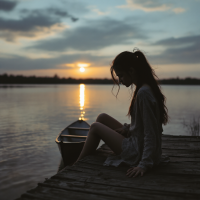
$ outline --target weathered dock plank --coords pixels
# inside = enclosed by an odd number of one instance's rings
[[[78,162],[73,166],[68,166],[55,175],[48,179],[43,183],[39,183],[37,187],[23,194],[18,200],[42,199],[40,200],[51,199],[53,200],[74,199],[88,200],[93,199],[97,200],[132,199],[137,199],[141,200],[146,199],[178,200],[185,199],[200,199],[200,137],[188,136],[175,136],[163,135],[162,139],[162,150],[164,155],[168,155],[170,158],[170,164],[159,166],[149,171],[143,176],[139,176],[135,178],[130,178],[126,176],[126,172],[129,167],[125,165],[122,165],[118,167],[106,167],[102,165],[108,155],[114,154],[107,145],[103,145],[92,155],[86,157]]]

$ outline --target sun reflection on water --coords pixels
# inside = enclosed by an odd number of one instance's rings
[[[80,115],[79,120],[84,120],[85,111],[84,110],[85,95],[85,85],[83,84],[81,84],[79,85],[80,89],[80,96],[79,94],[80,100],[80,105],[81,117]]]

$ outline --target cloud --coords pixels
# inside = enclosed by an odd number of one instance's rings
[[[174,12],[177,14],[185,12],[185,9],[183,8],[174,8],[173,11]]]
[[[131,25],[122,21],[118,21],[105,18],[107,19],[92,21],[88,21],[88,25],[79,27],[75,28],[77,29],[63,31],[62,38],[57,38],[49,40],[39,41],[34,46],[26,47],[29,49],[39,49],[47,51],[63,51],[71,49],[82,51],[91,50],[97,50],[106,47],[114,45],[133,43],[133,39],[142,39],[146,38],[143,32],[137,25],[131,24]]]
[[[99,9],[96,8],[96,6],[89,6],[88,8],[93,12],[97,13],[96,14],[101,16],[109,14],[107,13],[109,12],[104,12],[99,10]]]
[[[200,36],[198,35],[194,36],[188,36],[177,38],[175,38],[173,37],[161,40],[154,43],[156,45],[169,46],[173,47],[172,46],[178,47],[176,46],[188,45],[186,46],[190,45],[194,45],[195,43],[199,43],[200,41]]]
[[[79,19],[75,17],[70,14],[65,10],[59,9],[60,8],[55,8],[51,7],[53,8],[48,8],[44,10],[45,9],[37,9],[33,10],[23,9],[21,10],[21,14],[27,14],[31,16],[38,16],[42,15],[54,17],[59,17],[58,19],[62,17],[64,18],[65,17],[69,18],[73,21],[77,21]]]
[[[19,38],[25,37],[34,38],[38,36],[46,35],[51,32],[57,30],[62,29],[64,28],[62,24],[51,18],[49,18],[45,16],[30,16],[17,20],[0,18],[0,37],[5,39],[6,41],[13,42],[17,40]]]
[[[157,41],[159,42],[154,43],[154,45],[159,45],[165,48],[165,50],[158,55],[152,56],[149,57],[154,64],[193,64],[200,63],[200,39],[200,35],[195,35],[197,36],[188,36],[177,38],[170,38],[163,40]]]
[[[18,20],[12,19],[8,19],[0,18],[0,30],[20,31],[22,31],[27,32],[33,30],[37,27],[48,27],[52,26],[52,25],[57,23],[57,20],[53,19],[54,18],[47,17],[44,15],[32,15],[28,16]]]
[[[10,11],[14,9],[16,7],[17,3],[18,2],[11,1],[5,0],[7,1],[1,0],[0,3],[0,10],[5,11]]]
[[[78,16],[85,14],[89,14],[87,13],[91,10],[89,10],[86,2],[81,0],[75,0],[77,1],[71,0],[59,0],[60,3],[62,3],[62,8],[70,8],[68,9],[73,10],[73,15],[74,13],[77,17]]]
[[[163,4],[159,1],[161,0],[126,0],[126,3],[128,4],[119,6],[117,7],[122,8],[126,8],[132,10],[142,10],[146,12],[164,11],[168,10],[169,8],[170,10],[170,6],[165,4]]]
[[[108,56],[96,56],[89,54],[71,54],[69,55],[63,55],[58,57],[50,58],[45,58],[33,59],[26,57],[14,55],[1,55],[0,58],[0,70],[29,70],[50,69],[71,69],[70,65],[68,64],[82,62],[92,64],[89,66],[93,67],[108,66],[113,58],[111,58]]]
[[[32,59],[24,56],[10,55],[0,55],[0,70],[8,71],[9,70],[27,70],[48,69],[71,69],[70,64],[79,62],[90,63],[92,67],[96,67],[109,66],[114,57],[110,56],[100,56],[92,54],[86,53],[81,53],[77,54],[72,54],[62,55],[57,57],[43,58]],[[195,36],[188,36],[177,38],[169,38],[162,40],[158,41],[151,45],[156,46],[161,46],[166,49],[157,55],[147,55],[147,59],[149,60],[152,65],[164,65],[169,67],[178,64],[179,66],[184,65],[184,66],[188,65],[188,70],[190,70],[190,64],[200,64],[200,35]]]
[[[77,18],[76,18],[64,11],[54,8],[50,8],[45,10],[41,9],[36,9],[31,11],[26,9],[21,10],[21,18],[19,19],[6,19],[2,17],[0,17],[0,37],[5,39],[8,41],[12,42],[19,38],[24,37],[34,38],[34,37],[38,38],[39,37],[46,36],[56,31],[64,30],[63,29],[67,27],[61,22],[61,18],[64,17],[70,18],[73,21],[77,21]]]
[[[147,12],[165,11],[170,10],[177,14],[185,12],[185,9],[180,7],[176,8],[172,8],[172,5],[168,3],[169,4],[165,4],[160,0],[126,0],[126,5],[117,6],[119,7],[117,8],[121,8],[133,10],[141,10]]]

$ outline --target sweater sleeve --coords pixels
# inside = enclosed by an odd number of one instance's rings
[[[130,124],[124,123],[123,127],[121,128],[124,130],[128,131],[130,127]]]
[[[145,170],[147,170],[153,167],[154,163],[154,159],[156,148],[156,135],[159,134],[158,131],[158,126],[154,108],[155,108],[155,106],[156,102],[151,99],[145,92],[141,92],[139,96],[138,102],[140,102],[138,104],[141,115],[143,125],[144,129],[144,143],[142,157],[140,162],[139,163],[138,167],[142,168]]]

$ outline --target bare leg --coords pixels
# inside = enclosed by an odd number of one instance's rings
[[[123,125],[118,121],[109,115],[105,113],[102,113],[97,117],[96,122],[99,122],[109,127],[114,130],[122,127]]]
[[[79,157],[76,162],[79,160],[95,151],[99,143],[101,138],[115,153],[116,154],[120,154],[122,150],[121,148],[122,142],[125,137],[121,135],[112,129],[102,123],[96,122],[91,125],[85,144],[81,153]],[[117,124],[120,125],[116,127],[120,128],[118,127],[123,125]],[[114,125],[113,128],[115,128]]]

